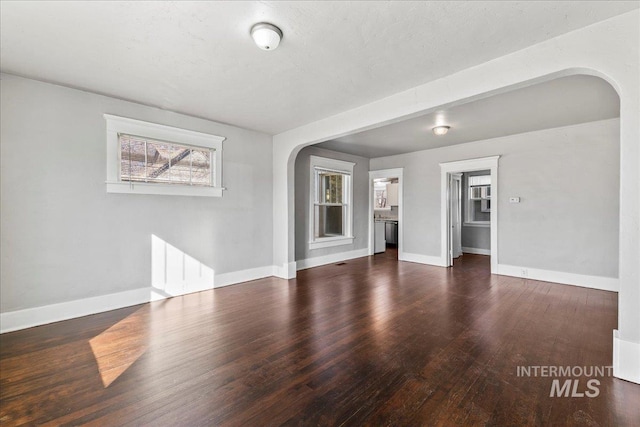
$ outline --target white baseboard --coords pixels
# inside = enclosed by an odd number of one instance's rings
[[[205,284],[197,287],[191,286],[187,292],[171,295],[153,287],[142,288],[105,295],[9,312],[0,313],[0,333],[4,333],[89,315],[173,297],[212,289],[267,277],[273,276],[274,266],[266,266],[257,268],[215,275],[213,286]]]
[[[281,266],[273,266],[274,273],[272,274],[275,276],[286,280],[296,278],[296,261],[293,262],[286,263]]]
[[[620,339],[618,330],[613,330],[613,375],[618,378],[635,383],[640,384],[640,343],[631,342]]]
[[[261,267],[216,275],[214,279],[214,288],[218,288],[244,282],[260,279],[267,277],[274,276],[274,266],[265,266]]]
[[[297,270],[301,270],[324,265],[335,263],[352,259],[369,256],[369,249],[366,248],[322,256],[300,260],[296,262]]]
[[[403,252],[401,256],[400,261],[404,261],[417,263],[430,265],[444,267],[446,263],[443,261],[441,257],[434,256],[430,256],[418,254]]]
[[[69,319],[149,302],[150,300],[161,299],[161,294],[151,294],[151,288],[141,288],[122,292],[43,306],[4,313],[0,313],[0,333],[9,332]]]
[[[618,292],[619,288],[619,279],[599,276],[593,276],[562,272],[515,266],[499,264],[497,274],[503,275],[564,284],[609,291]]]
[[[473,254],[486,255],[491,255],[491,250],[489,249],[474,248],[466,247],[462,247],[462,252],[465,253]]]

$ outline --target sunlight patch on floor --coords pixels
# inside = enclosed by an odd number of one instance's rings
[[[107,388],[144,354],[148,346],[149,338],[148,320],[147,316],[148,310],[141,308],[90,340],[89,343],[95,357],[104,387]]]

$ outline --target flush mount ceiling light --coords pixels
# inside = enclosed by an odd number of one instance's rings
[[[435,135],[440,136],[444,135],[449,131],[450,127],[451,126],[437,126],[432,129],[432,130]]]
[[[274,50],[278,47],[283,35],[282,31],[277,27],[271,24],[264,22],[254,24],[250,31],[252,38],[258,47],[263,50]]]

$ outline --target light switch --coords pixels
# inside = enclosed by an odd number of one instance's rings
[[[520,197],[510,197],[509,199],[509,203],[520,203]]]

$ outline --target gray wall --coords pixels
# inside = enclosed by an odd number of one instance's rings
[[[489,250],[491,245],[491,235],[489,226],[472,226],[464,225],[464,221],[466,217],[466,212],[468,200],[468,176],[490,175],[490,170],[486,170],[482,171],[467,172],[463,173],[462,182],[462,201],[461,205],[463,221],[463,225],[461,231],[462,247],[468,248],[485,249]],[[490,214],[485,214],[489,217],[490,217]]]
[[[151,234],[155,235],[213,269],[216,274],[272,265],[272,139],[268,135],[67,88],[8,75],[1,75],[1,300],[0,311],[5,312],[151,286]],[[105,121],[102,113],[107,113],[225,136],[223,155],[223,183],[228,189],[222,198],[118,194],[107,194],[105,188],[106,168]]]
[[[440,257],[440,163],[496,155],[501,155],[499,162],[499,187],[498,262],[502,264],[605,277],[618,277],[619,186],[619,118],[475,142],[402,155],[371,159],[371,170],[404,167],[404,250],[409,253]],[[521,197],[521,204],[508,204],[508,197]]]
[[[370,159],[310,146],[301,150],[296,159],[295,170],[295,251],[296,261],[332,254],[367,248],[368,244],[369,193],[368,182],[369,160]],[[309,239],[309,198],[310,176],[310,162],[308,158],[312,155],[355,163],[353,181],[353,201],[354,207],[353,224],[354,244],[310,250],[308,246]]]

